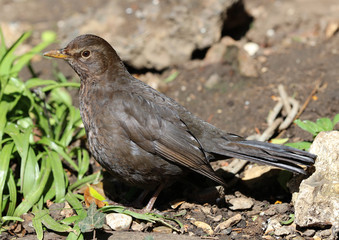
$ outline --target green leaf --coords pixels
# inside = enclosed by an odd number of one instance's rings
[[[0,28],[0,63],[1,61],[1,60],[5,54],[7,50],[4,37],[1,27]]]
[[[288,146],[302,150],[308,151],[309,147],[310,149],[311,143],[309,142],[297,142],[293,143],[287,143],[284,145]]]
[[[55,189],[55,200],[56,202],[60,202],[65,196],[66,186],[64,176],[64,170],[62,165],[61,160],[56,152],[52,151],[49,151],[45,146],[45,150],[48,154],[48,158],[47,158],[50,162],[50,163],[52,170],[54,181],[53,181]]]
[[[46,184],[50,175],[51,169],[50,163],[45,159],[42,159],[41,168],[41,169],[37,182],[36,186],[31,186],[31,190],[27,195],[23,201],[19,204],[14,213],[14,216],[20,216],[24,213],[25,213],[30,209],[32,208],[35,203],[37,203],[42,196],[42,194],[46,186]]]
[[[87,150],[78,148],[80,149],[77,150],[78,154],[77,156],[79,168],[78,176],[78,180],[82,179],[87,172],[89,168],[90,163],[89,160],[90,160],[89,155],[87,151]]]
[[[7,175],[9,171],[9,164],[11,155],[13,150],[14,144],[13,142],[6,144],[3,148],[0,153],[0,160],[1,158],[0,165],[0,210],[4,207],[3,206],[2,204],[3,200],[3,191],[6,183]],[[1,210],[0,213],[0,219],[2,215]]]
[[[28,80],[25,83],[26,88],[31,88],[40,86],[57,85],[57,82],[54,80],[46,80],[38,78],[32,78]]]
[[[50,94],[50,101],[54,101],[60,103],[62,103],[68,106],[71,106],[72,104],[72,99],[69,93],[63,88],[56,88],[52,90]]]
[[[333,126],[334,129],[335,125],[339,122],[339,114],[335,114],[337,115],[333,118],[332,122]]]
[[[42,219],[35,216],[32,220],[32,224],[35,230],[37,237],[37,239],[42,240],[43,238],[43,232]],[[37,211],[39,210],[35,209],[33,209]]]
[[[16,184],[14,178],[14,176],[12,170],[10,170],[7,179],[7,185],[9,193],[9,202],[8,206],[7,213],[8,216],[12,216],[14,213],[16,207],[17,199],[17,193]]]
[[[10,103],[3,101],[2,102],[0,98],[0,110],[1,108],[0,115],[0,141],[1,143],[4,132],[5,127],[7,123],[7,113],[9,109],[10,105]]]
[[[65,151],[63,147],[62,147],[55,141],[49,138],[45,137],[42,137],[38,142],[38,143],[43,144],[49,147],[53,150],[57,152],[59,154],[72,166],[74,170],[78,172],[79,170],[78,166],[75,163],[68,155]]]
[[[286,143],[289,139],[287,138],[274,138],[276,139],[271,139],[270,142],[274,144],[280,144],[281,145]]]
[[[19,72],[33,57],[35,55],[41,51],[49,45],[54,42],[56,38],[56,34],[54,32],[54,34],[50,31],[46,32],[45,31],[42,35],[42,42],[33,48],[27,53],[26,53],[19,57],[12,69],[11,71],[15,73]]]
[[[316,136],[318,132],[322,131],[321,130],[315,123],[308,120],[302,121],[298,119],[294,121],[298,126],[304,130],[309,132],[314,136]]]
[[[321,119],[317,119],[316,124],[323,129],[321,130],[323,131],[329,131],[333,130],[333,126],[332,121],[328,118],[319,118]]]
[[[294,214],[290,214],[289,217],[289,219],[285,221],[284,221],[279,222],[283,225],[289,225],[294,222],[295,216]]]
[[[176,79],[180,72],[178,71],[173,72],[170,76],[169,76],[165,79],[164,80],[165,83],[167,83],[171,82]]]
[[[97,180],[101,177],[101,172],[96,172],[98,173],[94,173],[83,178],[77,181],[71,185],[69,186],[69,190],[71,191],[84,185],[88,183],[91,183]]]
[[[90,232],[94,230],[95,229],[102,228],[102,227],[105,222],[105,214],[97,210],[95,203],[91,203],[90,207],[88,209],[87,213],[87,217],[78,223],[79,227],[81,232]]]
[[[73,193],[69,192],[68,191],[65,198],[66,200],[72,207],[77,213],[80,219],[84,219],[87,215],[86,211],[84,210],[82,205],[81,203],[76,197]]]
[[[35,216],[34,219],[39,219],[45,227],[46,227],[51,230],[58,232],[68,232],[72,231],[72,228],[70,226],[63,224],[61,224],[54,220],[49,214],[48,210],[46,209],[40,210],[36,209],[32,211]]]
[[[43,92],[46,92],[56,88],[65,87],[73,87],[78,88],[80,87],[80,83],[72,82],[67,82],[65,83],[59,83],[55,85],[53,85],[47,86],[42,89]]]
[[[18,221],[22,222],[25,220],[19,217],[7,216],[3,216],[1,220],[4,221]]]
[[[8,49],[3,57],[0,61],[0,70],[1,76],[10,74],[10,70],[14,60],[15,60],[16,56],[15,58],[14,52],[18,46],[22,44],[31,34],[31,32],[27,32],[23,34],[22,34],[20,38]]]

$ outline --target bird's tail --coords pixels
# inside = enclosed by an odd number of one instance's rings
[[[213,152],[219,155],[222,155],[260,163],[274,166],[294,172],[305,174],[305,170],[300,165],[308,166],[312,165],[315,161],[316,155],[312,154],[308,152],[285,146],[273,144],[265,142],[256,141],[248,140],[229,141],[226,139],[222,139],[225,141],[218,141],[218,145]]]

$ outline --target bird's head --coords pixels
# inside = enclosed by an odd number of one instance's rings
[[[63,59],[67,61],[76,72],[82,79],[90,75],[99,76],[103,74],[109,70],[113,70],[115,66],[118,68],[120,68],[122,64],[120,59],[113,48],[108,42],[103,39],[99,37],[94,35],[86,34],[77,37],[68,44],[65,48],[57,50],[52,50],[45,53],[44,52],[44,56]]]

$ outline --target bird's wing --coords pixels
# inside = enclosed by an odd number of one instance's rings
[[[146,99],[142,96],[130,93],[124,93],[120,92],[121,96],[114,96],[124,100],[121,104],[119,114],[120,124],[128,135],[129,139],[134,142],[140,147],[148,152],[159,156],[178,165],[183,166],[208,177],[213,180],[225,186],[224,181],[216,175],[205,156],[200,144],[196,138],[191,133],[185,124],[178,115],[177,112],[164,104],[158,104]]]

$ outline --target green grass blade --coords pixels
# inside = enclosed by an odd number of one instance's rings
[[[79,165],[78,180],[82,179],[88,170],[89,168],[90,163],[89,160],[90,160],[89,155],[87,151],[88,150],[82,149],[78,149],[78,161]]]
[[[61,146],[56,143],[56,142],[49,138],[45,137],[44,137],[40,139],[42,140],[37,141],[39,142],[37,143],[43,144],[49,147],[53,150],[55,151],[60,155],[72,166],[74,170],[78,172],[79,170],[78,166],[77,165],[68,155]]]
[[[13,150],[14,144],[13,142],[6,144],[3,148],[0,153],[0,160],[1,158],[0,165],[0,209],[4,208],[3,207],[2,205],[3,203],[3,191],[5,187],[6,183],[7,175],[9,171],[9,164],[11,155]],[[2,214],[1,210],[0,213],[0,219],[2,215]]]
[[[98,173],[94,173],[81,179],[77,181],[71,185],[69,186],[69,190],[71,191],[84,185],[88,183],[91,183],[100,178],[101,174],[100,172],[96,172]]]
[[[42,91],[46,92],[56,88],[65,87],[73,87],[78,88],[80,87],[80,83],[72,82],[68,82],[64,83],[60,83],[53,85],[47,86],[42,89]]]
[[[8,216],[12,216],[14,213],[16,207],[17,199],[17,190],[13,174],[13,173],[10,169],[8,176],[7,186],[9,191],[9,203],[7,213]]]
[[[0,26],[0,42],[1,40],[0,49],[0,62],[1,64],[1,60],[5,54],[7,50],[4,37],[3,32]]]
[[[46,80],[38,78],[32,78],[28,80],[25,83],[26,88],[30,89],[30,88],[43,86],[50,85],[55,85],[58,83],[54,80]]]
[[[47,158],[50,162],[54,179],[53,179],[55,190],[55,200],[56,202],[60,202],[65,196],[66,186],[64,176],[64,170],[62,165],[61,160],[56,152],[52,151],[49,151],[45,146],[45,151],[47,152],[49,157]]]
[[[42,240],[43,238],[43,232],[42,219],[37,217],[36,218],[36,214],[35,217],[32,219],[32,223],[36,233],[37,237],[38,240]],[[38,212],[38,209],[35,207],[34,206],[33,213]]]
[[[7,122],[7,113],[9,109],[10,104],[7,102],[3,101],[2,102],[0,98],[0,110],[1,108],[0,115],[0,141],[1,143],[2,139]],[[1,149],[1,145],[0,147]]]
[[[79,217],[80,220],[84,219],[87,215],[87,214],[83,207],[81,203],[76,197],[73,193],[69,192],[68,192],[65,197],[66,200],[72,207],[76,212]]]
[[[72,231],[72,228],[70,226],[63,224],[61,224],[54,220],[49,214],[48,210],[44,209],[45,210],[37,210],[33,211],[34,214],[36,219],[41,219],[41,221],[45,227],[46,226],[49,229],[58,232],[68,232]]]
[[[0,61],[0,73],[2,77],[4,75],[2,74],[8,75],[10,74],[10,70],[14,60],[15,60],[15,57],[14,52],[18,46],[22,44],[31,34],[31,32],[27,32],[23,34],[22,34],[20,38],[9,48],[3,57]]]
[[[42,159],[41,169],[39,177],[37,181],[38,182],[38,186],[34,187],[31,191],[20,204],[19,204],[14,213],[14,216],[20,216],[24,213],[25,213],[30,209],[32,208],[34,204],[38,202],[41,197],[44,190],[46,186],[46,184],[50,175],[51,169],[51,167],[46,159]]]
[[[44,49],[49,45],[54,42],[56,38],[56,34],[50,31],[48,32],[44,32],[42,35],[42,42],[33,48],[27,53],[26,53],[19,57],[15,64],[11,70],[12,73],[18,73],[32,58],[35,55]],[[45,37],[43,36],[47,34],[51,34],[50,35],[49,37]]]

